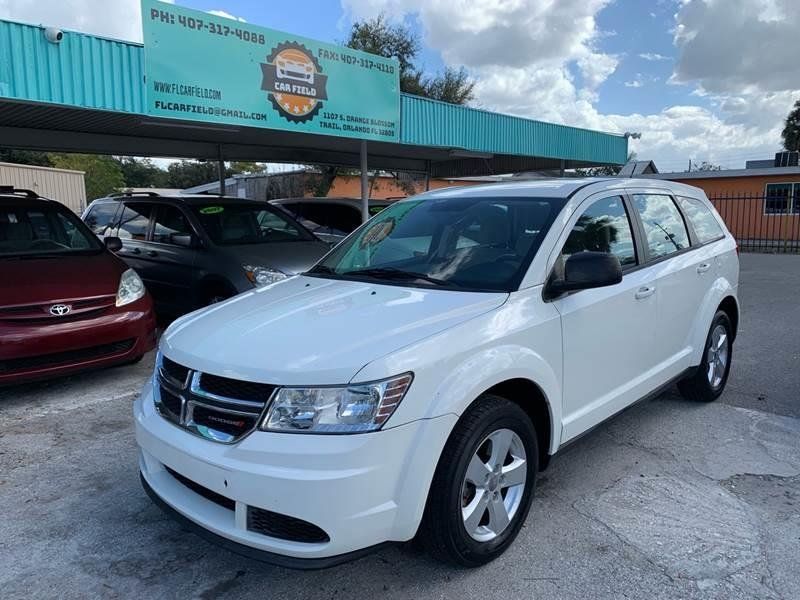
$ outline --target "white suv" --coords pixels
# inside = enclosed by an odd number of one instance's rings
[[[156,371],[134,407],[143,486],[158,504],[205,535],[237,551],[290,567],[325,567],[357,556],[380,544],[420,538],[434,555],[462,565],[477,566],[497,557],[513,542],[529,511],[537,474],[561,447],[618,411],[676,381],[685,396],[700,401],[714,401],[725,389],[739,317],[737,245],[700,189],[663,181],[611,179],[564,179],[442,190],[395,203],[350,235],[307,273],[238,296],[175,321],[162,338]]]

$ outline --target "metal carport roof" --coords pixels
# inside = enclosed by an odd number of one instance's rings
[[[0,145],[41,150],[213,159],[332,164],[344,166],[359,166],[360,140],[239,126],[217,125],[150,117],[145,112],[143,45],[67,31],[59,45],[46,41],[42,27],[0,20]],[[400,143],[369,142],[370,168],[429,172],[434,176],[460,176],[626,163],[628,143],[624,136],[553,124],[449,104],[402,94]]]

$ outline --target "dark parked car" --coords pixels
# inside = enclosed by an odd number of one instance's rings
[[[153,297],[160,315],[176,316],[230,297],[253,288],[270,284],[307,269],[328,251],[329,247],[289,215],[265,202],[213,196],[162,196],[152,193],[133,193],[94,200],[82,217],[98,237],[114,236],[122,239],[122,248],[117,254],[139,273]]]
[[[321,239],[327,242],[336,244],[362,224],[361,200],[351,198],[307,197],[275,199],[271,202],[286,211]],[[392,203],[392,201],[369,199],[369,215],[374,216]]]
[[[139,276],[109,250],[120,247],[119,239],[107,238],[105,247],[75,214],[57,202],[41,198],[31,191],[0,186],[0,385],[66,374],[85,369],[136,361],[155,344],[155,319],[152,303]]]

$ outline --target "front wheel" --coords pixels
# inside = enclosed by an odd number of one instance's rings
[[[710,402],[716,400],[723,392],[729,376],[732,356],[733,329],[728,315],[723,311],[718,311],[715,315],[708,334],[701,363],[694,374],[678,383],[679,390],[685,398],[693,401]]]
[[[516,537],[529,511],[538,469],[538,446],[535,428],[527,414],[517,405],[503,398],[488,394],[481,397],[459,420],[443,451],[433,479],[419,535],[421,541],[434,557],[465,567],[476,567],[489,562],[503,553]]]

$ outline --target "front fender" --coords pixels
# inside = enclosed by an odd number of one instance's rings
[[[531,348],[514,345],[505,345],[486,349],[470,356],[454,369],[441,383],[437,391],[431,409],[431,414],[455,414],[460,417],[479,396],[496,385],[514,379],[524,379],[532,382],[539,387],[547,404],[550,417],[551,445],[548,450],[550,454],[554,454],[560,445],[561,433],[561,392],[560,377],[545,359]]]

